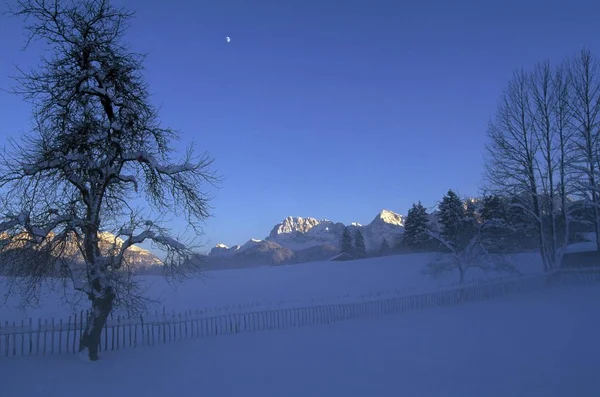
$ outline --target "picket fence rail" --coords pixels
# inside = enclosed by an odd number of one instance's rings
[[[491,299],[512,293],[531,291],[557,285],[580,285],[600,282],[600,269],[570,271],[562,270],[553,273],[451,288],[429,293],[368,301],[228,314],[208,317],[197,311],[186,311],[182,313],[166,312],[127,318],[118,316],[107,321],[101,337],[100,352],[165,344],[180,340],[212,337],[216,336],[305,326],[322,325],[356,318],[414,311],[430,308],[451,306],[465,302],[473,302]],[[72,354],[77,353],[80,339],[85,326],[86,312],[82,311],[65,320],[39,319],[35,323],[31,318],[20,322],[0,322],[0,359],[21,356],[38,356]]]

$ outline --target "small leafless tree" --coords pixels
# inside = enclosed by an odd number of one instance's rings
[[[173,130],[161,126],[156,108],[152,106],[142,74],[144,57],[131,52],[121,41],[132,12],[112,6],[108,0],[61,1],[57,0],[19,0],[13,14],[24,18],[31,40],[42,39],[51,51],[36,71],[19,70],[14,91],[33,103],[33,132],[3,151],[1,158],[0,185],[6,192],[0,230],[4,237],[4,253],[12,252],[13,259],[9,273],[35,293],[45,278],[61,274],[69,278],[75,289],[86,294],[92,304],[87,325],[80,342],[80,351],[87,351],[91,360],[96,360],[101,331],[114,305],[118,303],[134,304],[141,298],[135,289],[135,281],[127,271],[126,251],[134,245],[149,241],[165,251],[164,272],[173,275],[189,275],[200,270],[192,259],[194,253],[190,245],[176,239],[159,222],[148,220],[129,204],[134,200],[145,197],[150,209],[185,217],[198,236],[202,220],[209,216],[208,197],[204,189],[217,181],[207,155],[196,157],[190,149],[182,162],[173,162],[170,141],[178,136]],[[64,249],[75,241],[83,261],[70,260]],[[107,246],[100,235],[106,230],[118,236]]]
[[[437,277],[450,272],[458,271],[460,285],[464,284],[467,272],[471,269],[478,269],[486,273],[518,274],[518,271],[505,253],[499,250],[498,241],[499,237],[507,235],[512,232],[511,227],[503,220],[498,219],[480,220],[477,215],[468,215],[463,219],[459,220],[459,229],[457,238],[449,238],[445,236],[439,223],[431,223],[427,234],[440,244],[446,252],[439,254],[437,258],[426,266],[424,274]]]

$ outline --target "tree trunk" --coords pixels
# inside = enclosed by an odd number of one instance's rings
[[[115,295],[111,287],[106,287],[100,296],[96,296],[92,293],[89,298],[92,304],[92,308],[87,319],[87,324],[80,340],[80,346],[79,351],[81,352],[87,349],[90,361],[94,361],[98,360],[98,352],[102,330],[112,309],[113,302]]]

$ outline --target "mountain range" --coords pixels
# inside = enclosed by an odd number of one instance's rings
[[[340,243],[344,229],[348,227],[353,237],[358,229],[364,237],[367,253],[371,254],[379,252],[384,238],[391,247],[397,244],[404,231],[404,220],[402,215],[383,209],[367,226],[356,223],[345,225],[340,222],[334,222],[326,219],[320,220],[309,217],[288,217],[274,226],[268,236],[263,239],[251,239],[242,245],[237,245],[230,247],[223,244],[217,244],[205,259],[211,267],[243,267],[257,265],[273,265],[323,260],[327,260],[340,252]]]
[[[264,265],[275,265],[315,261],[328,260],[340,252],[340,245],[343,232],[347,226],[352,236],[360,229],[365,241],[365,246],[368,254],[375,254],[379,252],[384,238],[391,247],[397,244],[404,231],[404,220],[402,216],[389,210],[382,210],[367,226],[355,222],[349,225],[324,219],[320,220],[309,217],[288,217],[274,226],[268,235],[263,239],[251,239],[242,245],[229,247],[223,244],[217,244],[208,255],[203,255],[201,259],[209,268],[225,268],[248,267]],[[154,271],[162,266],[160,259],[149,251],[137,246],[132,246],[126,251],[125,258],[136,272]],[[107,231],[99,234],[102,251],[108,250],[115,240],[115,236]],[[74,241],[63,253],[75,261],[81,261],[82,257]],[[124,243],[120,238],[116,238],[117,247]]]
[[[127,250],[124,255],[124,259],[132,271],[137,272],[142,272],[148,269],[162,267],[162,261],[155,255],[149,251],[133,244]],[[99,240],[100,251],[106,256],[111,250],[115,242],[118,248],[124,243],[124,240],[108,232],[101,232],[98,234]],[[11,255],[11,251],[14,253],[17,249],[21,249],[23,245],[19,240],[20,235],[15,239],[10,241],[7,234],[4,233],[0,235],[0,257],[5,261],[4,255]],[[80,262],[84,260],[79,248],[79,245],[75,239],[70,239],[60,254],[64,259],[76,262]],[[0,274],[4,274],[10,266],[3,266],[0,263]],[[22,236],[23,240],[28,237]]]

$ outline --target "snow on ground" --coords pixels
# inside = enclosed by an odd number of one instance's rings
[[[451,286],[457,282],[458,274],[447,274],[437,280],[422,274],[423,269],[434,258],[434,254],[410,254],[343,262],[315,262],[284,266],[266,266],[257,268],[224,270],[207,272],[205,279],[187,280],[181,284],[169,285],[162,277],[156,276],[143,277],[147,287],[147,296],[160,299],[168,311],[202,310],[210,314],[232,312],[264,310],[271,308],[300,307],[321,304],[329,304],[366,299],[381,299],[385,297],[414,294]],[[0,321],[20,321],[23,317],[61,318],[66,319],[74,310],[88,309],[90,303],[79,295],[69,295],[74,304],[63,304],[63,294],[61,290],[57,292],[45,291],[40,307],[23,312],[17,309],[18,297],[14,296],[4,306],[0,306]],[[539,253],[516,254],[514,260],[523,274],[539,273],[542,269]],[[503,276],[496,274],[484,274],[476,269],[470,269],[466,280],[478,280]],[[0,284],[0,296],[2,296],[2,284]]]
[[[551,288],[526,294],[516,294],[492,301],[466,304],[447,308],[349,321],[333,325],[236,335],[182,342],[168,345],[106,353],[97,363],[82,363],[73,356],[0,360],[0,395],[14,397],[58,397],[69,396],[104,397],[224,396],[267,397],[271,396],[362,397],[430,396],[459,397],[471,396],[502,397],[512,396],[543,397],[597,396],[600,389],[600,343],[598,343],[600,286]]]
[[[566,249],[566,253],[572,253],[583,252],[594,251],[596,248],[596,244],[595,242],[591,242],[585,241],[587,242],[582,242],[570,244]]]
[[[584,241],[576,243],[573,243],[568,246],[566,250],[567,253],[575,253],[580,252],[595,251],[597,247],[596,246],[596,234],[593,232],[587,232],[585,233],[580,233],[579,237],[581,237]]]

